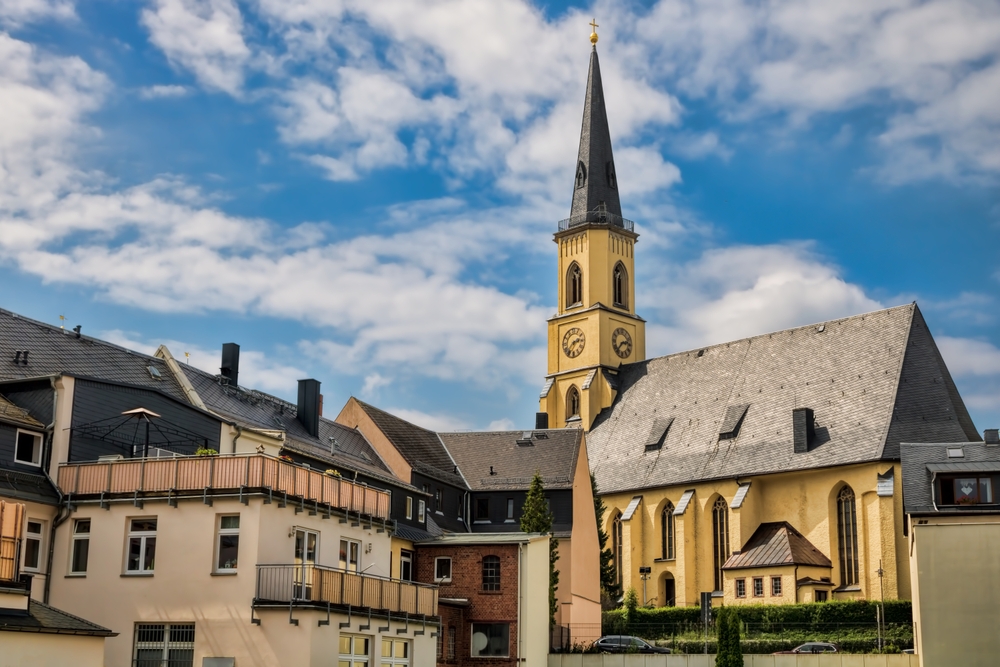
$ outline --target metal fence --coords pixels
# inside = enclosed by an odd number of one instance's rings
[[[234,454],[202,457],[151,458],[60,464],[57,481],[62,493],[74,496],[109,494],[201,492],[207,489],[233,489],[250,488],[267,489],[348,511],[361,513],[385,520],[389,519],[390,496],[388,492],[359,484],[262,454]]]
[[[431,585],[411,582],[352,572],[336,568],[307,564],[257,565],[256,603],[272,603],[318,605],[326,604],[383,610],[393,613],[408,613],[412,615],[438,616],[438,587]]]
[[[563,231],[578,226],[588,224],[602,224],[609,225],[621,228],[631,232],[634,231],[634,222],[621,216],[601,210],[594,210],[583,213],[574,215],[569,218],[561,220],[558,224],[559,231]]]

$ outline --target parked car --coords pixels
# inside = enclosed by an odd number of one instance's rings
[[[774,655],[789,654],[807,654],[830,653],[840,653],[839,647],[836,644],[823,642],[808,642],[788,651],[783,651],[775,652]]]
[[[638,637],[622,635],[609,635],[602,637],[594,642],[593,647],[602,652],[609,653],[630,653],[653,654],[668,654],[672,651],[668,648],[655,646]]]

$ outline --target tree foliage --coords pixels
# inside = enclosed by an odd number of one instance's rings
[[[600,557],[600,586],[603,597],[616,602],[621,596],[620,586],[615,580],[615,575],[612,550],[607,546],[609,537],[604,528],[604,517],[607,509],[598,493],[598,488],[592,472],[590,476],[599,541]]]
[[[558,557],[558,541],[552,534],[553,516],[545,498],[543,482],[540,473],[536,470],[529,488],[521,516],[520,525],[522,532],[549,534],[549,561],[550,583],[549,594],[550,626],[555,626],[555,613],[557,608],[556,593],[559,582],[559,572],[555,567]]]
[[[716,667],[743,667],[744,663],[740,643],[740,621],[736,609],[731,607],[722,607],[718,612],[716,617],[717,637]]]

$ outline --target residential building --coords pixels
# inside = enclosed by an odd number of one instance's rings
[[[1000,592],[1000,570],[997,566],[997,554],[1000,550],[1000,503],[996,495],[1000,479],[1000,441],[995,430],[987,430],[985,441],[925,444],[905,443],[901,445],[904,503],[907,520],[915,645],[921,667],[948,664],[959,664],[980,667],[995,664],[1000,650],[1000,639],[995,630],[995,601]]]

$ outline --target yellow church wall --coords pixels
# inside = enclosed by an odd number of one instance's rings
[[[880,557],[884,574],[882,581],[884,596],[888,599],[909,597],[909,569],[902,533],[898,463],[881,462],[814,470],[798,471],[741,479],[752,484],[741,509],[730,507],[739,484],[733,479],[602,495],[608,511],[608,531],[616,513],[624,511],[632,497],[641,494],[644,499],[630,521],[623,522],[623,587],[641,589],[638,567],[652,567],[652,580],[659,582],[667,571],[675,578],[677,605],[698,604],[700,592],[714,590],[713,528],[712,505],[720,495],[729,507],[730,552],[741,548],[761,523],[787,521],[832,561],[833,568],[825,573],[836,584],[841,583],[836,517],[837,495],[846,483],[854,490],[857,514],[860,581],[856,591],[831,592],[832,599],[868,598],[878,600],[880,593],[877,573]],[[676,507],[685,489],[694,489],[695,493],[683,516],[675,516],[675,560],[661,560],[660,513],[667,499]],[[877,474],[896,467],[894,497],[880,497],[876,495]]]
[[[622,230],[599,225],[585,227],[578,231],[567,231],[556,235],[555,241],[559,247],[559,314],[573,312],[566,300],[566,276],[571,265],[575,262],[580,266],[583,276],[583,291],[582,308],[598,303],[612,306],[612,273],[617,263],[621,262],[628,274],[628,290],[627,311],[634,315],[634,249],[635,237]]]

